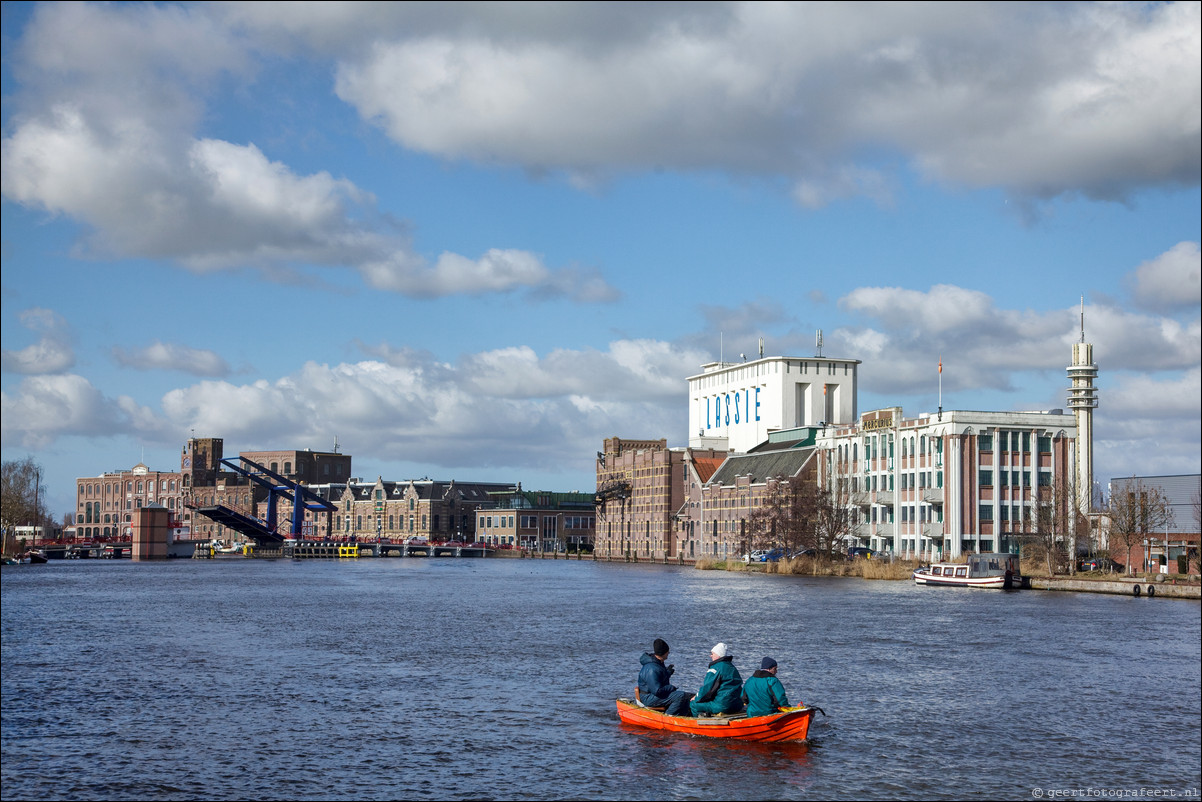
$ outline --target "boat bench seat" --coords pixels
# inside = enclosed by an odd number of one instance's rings
[[[637,706],[652,710],[662,712],[667,710],[667,705],[657,706],[650,706],[643,703],[641,699],[639,688],[636,685],[634,698]]]

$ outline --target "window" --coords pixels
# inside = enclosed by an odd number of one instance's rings
[[[989,487],[993,485],[993,472],[989,469],[981,469],[979,472],[979,485],[983,487]]]
[[[1050,453],[1052,449],[1051,446],[1051,436],[1042,436],[1038,438],[1038,443],[1039,451],[1043,453]]]
[[[979,519],[982,521],[993,521],[993,506],[990,504],[981,504],[979,507]]]
[[[979,444],[979,451],[993,451],[993,440],[992,435],[986,435],[984,434],[979,436],[978,440]]]

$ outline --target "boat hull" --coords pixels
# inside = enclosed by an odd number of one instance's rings
[[[1002,576],[986,577],[943,577],[920,573],[916,570],[913,576],[916,585],[922,585],[977,588],[988,589],[1004,589],[1006,585],[1006,577]]]
[[[804,707],[766,716],[754,717],[738,716],[734,717],[720,716],[700,718],[669,716],[661,712],[643,707],[628,699],[617,699],[617,710],[621,721],[627,724],[657,730],[686,733],[699,736],[761,742],[805,741],[814,709]]]

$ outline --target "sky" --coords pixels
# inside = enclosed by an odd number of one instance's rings
[[[43,466],[52,513],[73,510],[74,479],[145,464],[175,471],[187,437],[223,437],[227,454],[260,449],[338,449],[353,456],[356,476],[518,482],[531,489],[592,490],[597,452],[611,435],[687,444],[687,379],[708,362],[756,356],[812,356],[821,329],[824,356],[861,359],[859,409],[1034,410],[1066,407],[1071,345],[1085,332],[1099,367],[1094,477],[1198,473],[1200,462],[1202,63],[1200,4],[381,3],[3,3],[1,444],[5,461],[31,456]]]

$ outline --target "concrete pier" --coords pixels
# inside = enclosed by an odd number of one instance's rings
[[[1136,577],[1111,580],[1092,580],[1061,578],[1034,577],[1029,579],[1031,589],[1115,594],[1151,598],[1168,598],[1202,600],[1202,585],[1196,582],[1176,584],[1166,581],[1159,581]]]

